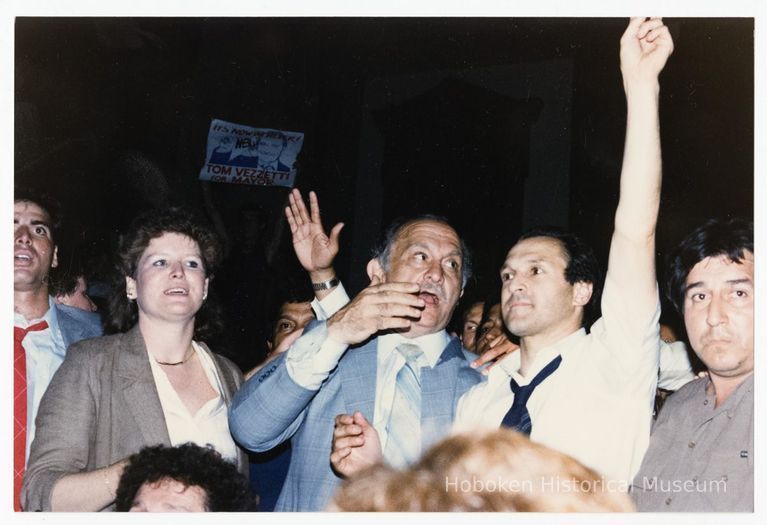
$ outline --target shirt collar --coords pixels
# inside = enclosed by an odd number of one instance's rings
[[[711,382],[710,376],[703,386],[703,390],[705,397],[711,401],[711,405],[714,413],[725,412],[729,417],[733,417],[739,406],[741,401],[745,395],[753,390],[754,382],[754,374],[752,373],[749,377],[742,381],[723,403],[719,407],[713,408],[715,405],[716,396],[713,392],[709,394]]]
[[[55,310],[55,304],[53,297],[49,296],[48,299],[49,307],[45,314],[41,318],[28,320],[21,314],[17,312],[14,312],[14,325],[22,328],[26,328],[43,320],[44,320],[48,323],[49,327],[52,326],[58,322]]]
[[[393,352],[397,345],[404,343],[409,343],[418,345],[424,353],[424,356],[430,368],[434,367],[438,361],[443,351],[449,343],[450,338],[445,330],[441,330],[437,332],[410,339],[404,337],[400,334],[396,333],[390,333],[379,337],[378,342],[378,351],[382,358],[386,358]]]
[[[540,350],[529,368],[526,378],[519,374],[519,368],[521,365],[521,350],[514,354],[520,353],[520,357],[516,361],[516,368],[509,371],[509,375],[513,377],[520,385],[526,384],[534,377],[555,358],[561,354],[564,361],[569,352],[576,347],[578,342],[587,336],[586,332],[584,328],[580,328],[571,334],[548,346]]]

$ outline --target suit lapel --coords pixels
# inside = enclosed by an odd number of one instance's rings
[[[161,405],[149,362],[144,340],[137,324],[121,338],[119,357],[117,361],[117,375],[127,407],[137,424],[143,436],[146,443],[162,443],[170,445],[170,440]]]
[[[83,340],[84,334],[84,329],[80,323],[74,322],[69,314],[61,309],[58,305],[55,305],[56,314],[60,332],[64,343],[64,348],[66,349],[75,341]]]
[[[52,308],[55,313],[58,326],[64,345],[65,350],[72,344],[81,340],[101,335],[100,324],[100,318],[97,314],[62,305],[54,303]]]
[[[360,411],[371,423],[374,419],[374,410],[377,375],[377,339],[373,339],[362,347],[349,349],[340,361],[338,371],[343,398],[347,413],[352,414],[356,411]]]

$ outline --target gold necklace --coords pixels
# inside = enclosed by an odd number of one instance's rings
[[[191,358],[195,353],[193,348],[190,348],[190,352],[189,350],[188,355],[183,360],[176,362],[173,363],[160,361],[153,357],[157,364],[165,366],[176,366],[181,365],[185,363],[191,359]]]

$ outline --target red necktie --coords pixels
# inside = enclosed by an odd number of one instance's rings
[[[25,468],[27,417],[27,389],[26,366],[26,356],[22,341],[28,332],[45,330],[49,326],[45,320],[26,328],[14,327],[14,511],[21,511],[20,494]]]

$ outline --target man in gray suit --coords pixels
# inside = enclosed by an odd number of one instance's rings
[[[422,216],[391,227],[379,252],[366,266],[372,284],[326,321],[311,323],[291,348],[244,384],[230,408],[230,431],[243,446],[254,451],[265,451],[290,438],[294,454],[276,510],[312,511],[324,509],[340,479],[331,469],[329,461],[335,417],[339,414],[354,414],[360,421],[371,422],[380,435],[385,458],[396,465],[418,458],[419,453],[448,432],[459,396],[482,378],[470,367],[459,340],[448,335],[445,329],[470,274],[469,252],[453,228],[442,217]]]
[[[41,398],[54,374],[63,360],[68,345],[80,340],[101,335],[102,331],[98,314],[58,304],[49,295],[49,273],[58,263],[55,239],[59,224],[52,205],[45,203],[44,197],[16,193],[14,205],[14,451],[14,505],[19,511],[19,492],[29,450],[35,431],[35,419]]]

